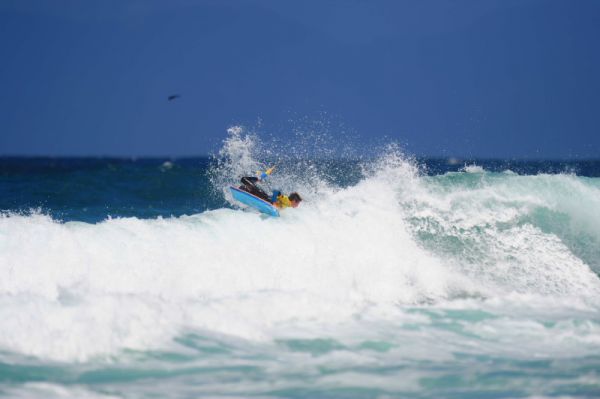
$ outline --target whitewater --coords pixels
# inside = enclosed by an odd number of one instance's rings
[[[461,165],[459,170],[428,174],[427,167],[391,145],[375,155],[351,163],[288,151],[262,144],[258,138],[238,127],[231,129],[214,161],[200,172],[182,175],[176,160],[136,172],[166,176],[177,173],[188,184],[202,185],[201,196],[214,202],[203,211],[146,217],[139,202],[131,215],[108,215],[92,223],[83,217],[60,218],[46,201],[36,209],[3,203],[0,224],[0,397],[178,398],[223,397],[298,398],[365,398],[600,397],[600,179],[572,172],[522,174],[508,169],[489,171],[484,164]],[[285,191],[298,190],[305,199],[299,208],[281,212],[281,218],[271,218],[239,207],[228,196],[226,187],[271,162],[279,163],[270,185]],[[5,172],[4,197],[19,198],[14,187],[18,178]],[[76,177],[71,170],[59,179],[97,179],[79,167]],[[85,208],[67,197],[61,209]]]

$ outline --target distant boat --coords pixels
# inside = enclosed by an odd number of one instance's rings
[[[168,101],[172,101],[173,100],[182,97],[178,94],[176,94],[168,96]]]

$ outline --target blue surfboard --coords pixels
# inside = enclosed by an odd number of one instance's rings
[[[259,211],[268,215],[277,217],[279,214],[277,208],[270,203],[256,196],[232,186],[230,186],[230,190],[234,199],[239,202],[251,207]]]

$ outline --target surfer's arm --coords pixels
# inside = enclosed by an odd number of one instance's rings
[[[257,171],[257,176],[260,176],[257,178],[261,181],[265,181],[269,177],[273,170],[274,170],[275,166],[274,166],[270,168],[269,168],[264,171]]]
[[[258,175],[260,177],[256,178],[260,181],[264,181],[267,180],[267,179],[269,175],[264,172],[263,172]]]

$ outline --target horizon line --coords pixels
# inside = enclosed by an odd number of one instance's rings
[[[94,159],[98,160],[105,159],[134,161],[139,160],[173,160],[200,159],[209,159],[214,156],[210,154],[201,154],[197,155],[184,155],[180,156],[162,155],[143,155],[139,156],[117,155],[0,155],[0,160],[13,159]],[[407,155],[407,158],[447,160],[456,162],[480,160],[485,161],[546,161],[569,162],[587,162],[600,161],[600,157],[592,158],[594,157],[549,157],[545,158],[541,157],[497,157],[475,156],[466,156],[420,155]],[[344,160],[359,160],[364,158],[358,157],[314,157],[315,160],[329,159]],[[306,157],[297,157],[297,159],[306,159]],[[366,158],[373,158],[373,156],[367,156]]]

